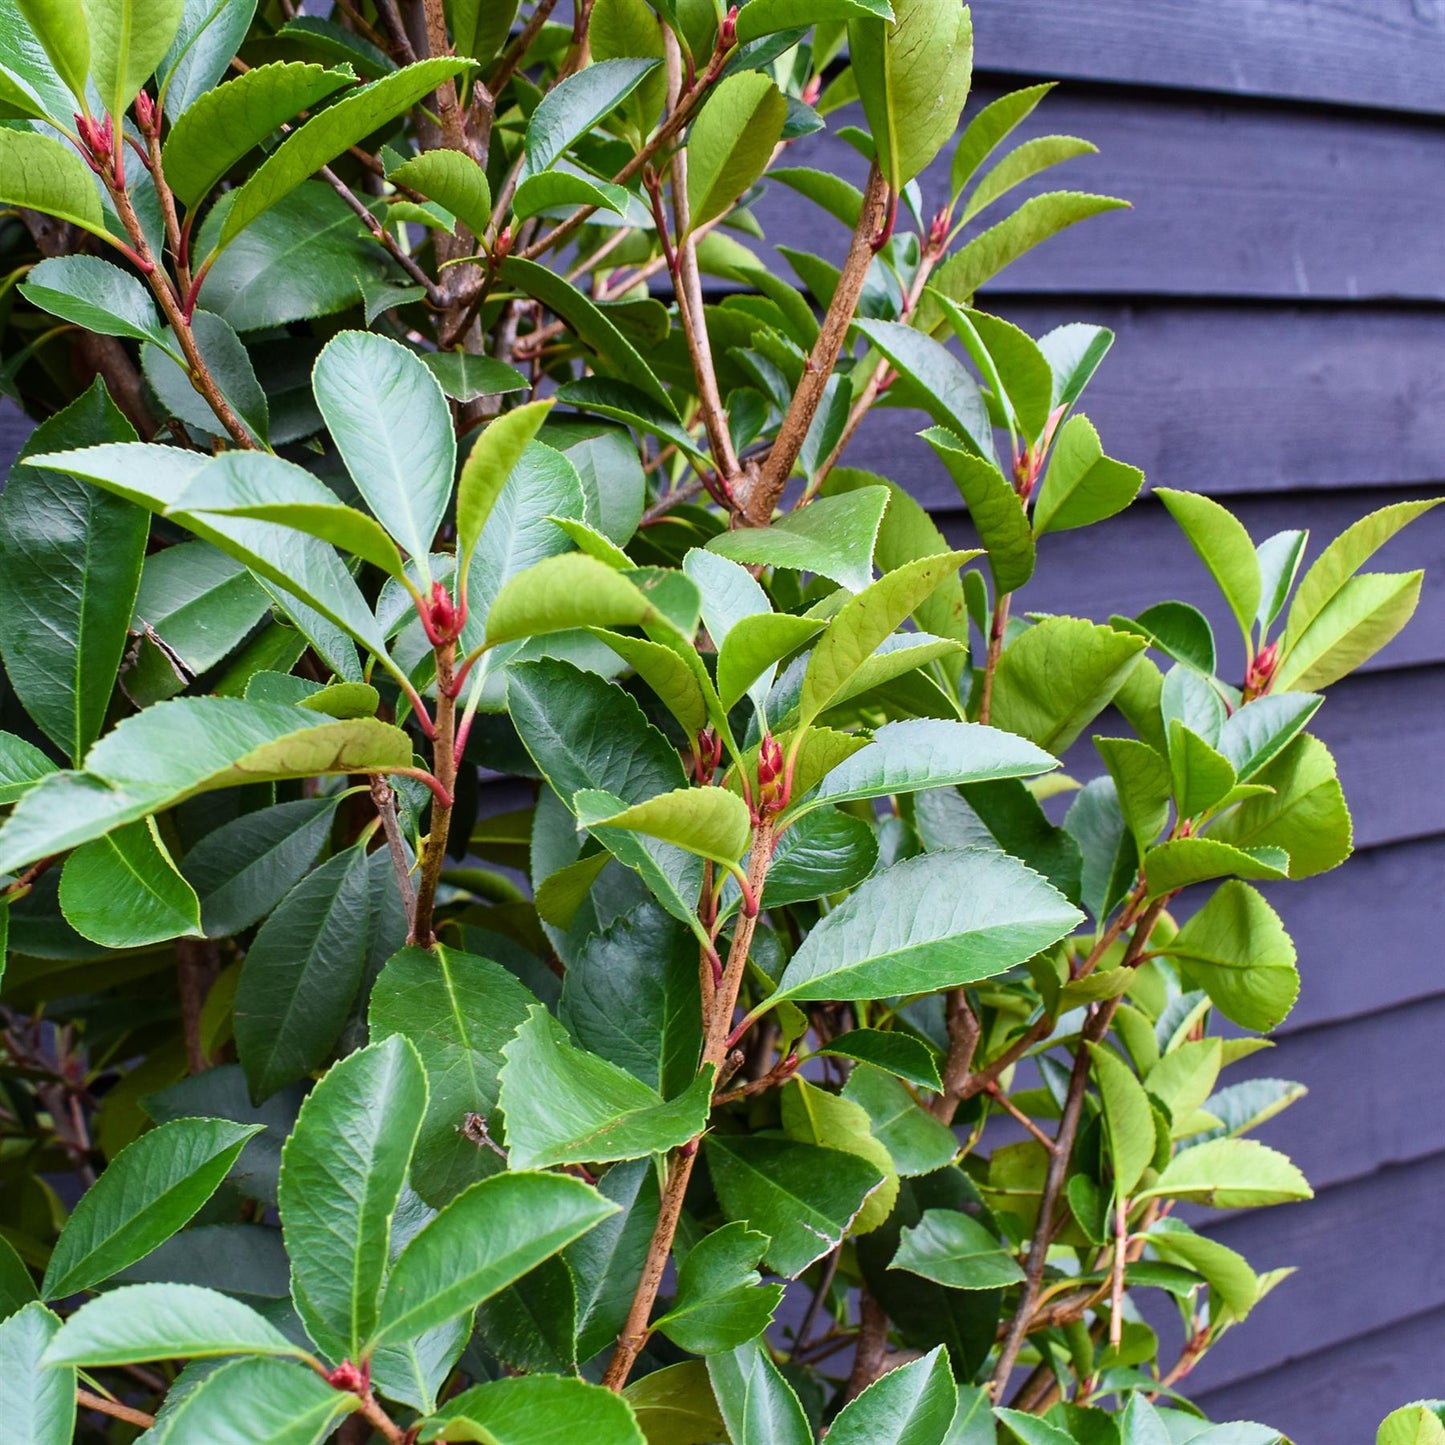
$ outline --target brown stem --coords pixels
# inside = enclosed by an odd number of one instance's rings
[[[1025,1113],[1014,1104],[996,1083],[991,1083],[984,1092],[1050,1152],[1055,1148],[1054,1141]]]
[[[650,1316],[666,1267],[700,1142],[700,1135],[672,1153],[658,1217],[644,1266],[616,1347],[601,1382],[608,1388],[620,1392],[648,1337]],[[738,914],[721,984],[714,995],[713,1006],[707,1021],[701,1068],[720,1067],[728,1050],[728,1037],[756,924],[756,915]],[[771,823],[764,821],[755,825],[747,875],[755,897],[761,897],[775,842]]]
[[[84,1408],[93,1410],[147,1430],[155,1424],[155,1417],[144,1412],[124,1405],[96,1394],[82,1387],[78,1387],[76,1392],[77,1404]]]
[[[876,162],[870,171],[859,220],[831,302],[804,369],[804,373],[759,476],[746,499],[746,521],[755,526],[766,525],[783,492],[834,369],[848,331],[874,255],[873,244],[885,207],[887,186]]]
[[[373,775],[370,784],[372,798],[378,813],[410,928],[414,920],[416,904],[416,891],[411,876],[411,868],[398,822],[395,793],[383,775]]]
[[[1011,594],[1006,593],[997,599],[992,615],[983,677],[980,707],[978,721],[986,725],[990,720],[994,681],[1004,642],[1010,610]]]
[[[968,1082],[973,1060],[981,1034],[980,1022],[967,1001],[966,992],[962,987],[952,991],[948,1000],[948,1028],[950,1048],[943,1072],[943,1091],[930,1103],[931,1112],[943,1122],[951,1125]]]
[[[486,88],[492,98],[497,97],[510,80],[555,7],[558,0],[539,0],[525,27],[502,54],[492,75],[488,77]]]
[[[446,305],[446,299],[428,275],[405,250],[387,228],[331,168],[323,165],[318,174],[366,226],[373,236],[388,252],[414,282],[424,288],[429,304],[438,310]]]
[[[404,64],[415,63],[417,58],[395,0],[376,0],[376,8],[388,35],[393,53],[393,58]]]
[[[472,154],[466,131],[465,120],[459,104],[455,80],[448,77],[434,92],[433,101],[447,149],[457,150],[467,155]],[[452,47],[447,34],[443,0],[423,0],[427,45],[430,57],[441,57],[452,53]]]
[[[450,802],[436,796],[431,806],[430,829],[422,851],[421,871],[408,943],[430,948],[435,942],[433,919],[436,891],[445,862],[452,807]],[[457,765],[455,750],[456,701],[452,694],[457,644],[452,640],[435,649],[437,694],[434,748],[434,770],[447,798],[454,796]]]
[[[379,1405],[369,1390],[361,1399],[361,1408],[360,1413],[382,1436],[391,1445],[403,1445],[407,1438],[405,1432],[396,1425]]]
[[[1117,1350],[1122,1342],[1123,1305],[1128,1242],[1128,1227],[1127,1223],[1128,1205],[1127,1198],[1120,1194],[1115,1203],[1115,1215],[1114,1246],[1110,1277],[1110,1310],[1109,1335],[1111,1345]]]
[[[219,961],[215,944],[209,940],[181,938],[176,941],[177,979],[188,1071],[191,1075],[203,1072],[209,1065],[201,1035],[201,1020],[207,994],[219,970]]]
[[[860,1325],[853,1364],[845,1392],[845,1401],[854,1399],[883,1373],[887,1352],[888,1317],[866,1288],[860,1293]]]
[[[173,192],[165,180],[159,131],[159,118],[147,139],[150,167],[162,214],[167,246],[176,264],[178,279],[182,293],[189,291],[192,281],[189,264]]]

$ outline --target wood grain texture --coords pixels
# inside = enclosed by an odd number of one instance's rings
[[[1445,65],[1445,10],[1434,0],[1219,0],[1207,5],[1191,0],[1089,0],[1086,5],[1060,0],[975,0],[973,7],[979,65],[990,70],[1323,101],[1439,114],[1445,110],[1445,91],[1439,80]]]

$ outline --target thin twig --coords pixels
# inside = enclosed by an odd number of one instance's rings
[[[446,304],[446,299],[433,281],[366,205],[329,166],[323,166],[317,173],[367,227],[373,236],[388,252],[414,282],[424,288],[428,302],[433,308],[442,309]]]
[[[853,1364],[844,1394],[846,1400],[854,1399],[883,1373],[887,1354],[888,1316],[866,1288],[860,1293],[860,1324]]]
[[[557,4],[557,0],[539,0],[523,29],[502,54],[495,70],[487,79],[486,88],[492,98],[498,97],[511,79]]]
[[[398,821],[395,793],[383,775],[373,775],[371,782],[371,795],[379,816],[407,917],[409,929],[413,925],[416,906],[416,892],[411,876],[411,869]]]
[[[434,746],[435,777],[447,795],[448,802],[437,796],[432,803],[428,837],[422,850],[421,871],[408,942],[430,948],[434,943],[433,913],[437,888],[445,862],[452,809],[450,798],[454,796],[457,767],[455,726],[456,722],[456,704],[453,687],[457,645],[454,640],[435,648],[437,703]]]
[[[155,1417],[144,1412],[124,1405],[96,1394],[82,1387],[77,1387],[76,1396],[78,1405],[84,1408],[91,1409],[147,1430],[155,1424]]]
[[[1011,593],[1003,593],[996,601],[992,614],[983,676],[980,706],[978,720],[981,724],[989,724],[995,676],[1001,656],[1010,612]]]

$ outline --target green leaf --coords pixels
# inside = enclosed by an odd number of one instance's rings
[[[168,337],[149,292],[139,280],[109,262],[94,256],[70,255],[45,259],[31,269],[19,291],[43,310],[98,334],[169,345]]]
[[[886,723],[875,731],[872,741],[827,773],[816,790],[789,815],[795,819],[822,805],[992,779],[1032,776],[1058,766],[1056,759],[1022,738],[981,724],[925,719]]]
[[[237,235],[320,168],[430,93],[443,81],[464,72],[470,61],[442,56],[412,64],[351,93],[296,129],[252,174],[239,189],[220,232],[216,249],[223,250]]]
[[[488,0],[446,0],[445,15],[455,47],[459,53],[470,56],[484,64],[494,58],[507,41],[518,7],[516,0],[501,0],[500,4]]]
[[[960,434],[967,441],[967,453],[992,466],[995,458],[991,425],[981,390],[960,361],[940,343],[920,330],[900,323],[859,318],[854,327],[911,383],[909,394],[945,432]],[[943,443],[957,448],[960,444],[955,436],[940,439]],[[932,428],[924,436],[932,440]]]
[[[950,1129],[923,1106],[904,1085],[881,1069],[866,1063],[852,1070],[843,1092],[844,1099],[861,1107],[869,1117],[871,1134],[888,1152],[899,1175],[905,1177],[928,1174],[947,1166],[958,1154],[958,1141]]]
[[[983,1224],[964,1213],[943,1209],[927,1209],[916,1226],[903,1229],[899,1246],[890,1268],[907,1271],[952,1289],[975,1290],[1002,1288],[1022,1281],[1024,1273],[1015,1259]],[[1152,1122],[1150,1130],[1152,1151]]]
[[[237,1050],[254,1099],[259,1102],[325,1064],[348,1018],[365,970],[368,939],[369,882],[365,850],[354,846],[333,857],[297,884],[260,928],[246,956],[235,997],[234,1022]]]
[[[740,11],[737,23],[737,38],[740,45],[782,31],[805,28],[831,21],[845,21],[872,17],[888,22],[894,19],[892,7],[884,0],[751,0]]]
[[[1074,1436],[1058,1426],[1031,1414],[1008,1408],[995,1408],[994,1415],[1007,1425],[1013,1436],[1024,1445],[1073,1445]]]
[[[724,737],[728,736],[724,705],[719,703],[701,661],[663,644],[598,628],[591,628],[591,633],[615,652],[642,679],[679,723],[687,737],[694,738],[713,721],[721,725]]]
[[[714,1442],[729,1438],[709,1378],[707,1364],[699,1358],[656,1370],[632,1382],[622,1393],[633,1408],[637,1421],[650,1445],[691,1445],[695,1442]]]
[[[1052,82],[1011,92],[983,107],[972,119],[960,139],[952,161],[950,180],[951,196],[956,199],[985,159],[1035,108],[1054,86]]]
[[[17,0],[17,9],[53,66],[57,74],[78,102],[86,96],[91,57],[90,39],[85,0]],[[50,112],[51,119],[68,120],[65,110],[56,109]]]
[[[1300,735],[1254,776],[1256,783],[1273,788],[1273,793],[1248,799],[1220,819],[1209,831],[1212,838],[1239,848],[1277,848],[1288,854],[1290,878],[1310,877],[1339,865],[1352,852],[1352,824],[1333,758],[1323,743],[1310,735]]]
[[[0,129],[0,204],[37,210],[79,227],[107,241],[113,241],[106,227],[95,178],[74,148],[33,130]]]
[[[426,1074],[417,1051],[404,1036],[393,1035],[334,1064],[306,1099],[282,1153],[279,1204],[291,1266],[292,1297],[310,1336],[331,1360],[358,1359],[377,1326],[393,1225],[428,1096]]]
[[[1083,916],[1041,878],[1007,854],[963,848],[905,860],[875,875],[817,924],[791,960],[771,1001],[878,998],[950,988],[1002,973],[1070,933]]]
[[[972,25],[968,9],[948,0],[900,0],[893,5],[894,23],[872,18],[850,20],[848,29],[853,75],[877,152],[879,167],[892,189],[898,192],[927,166],[955,133],[971,86],[973,53]]]
[[[14,734],[0,732],[0,806],[11,804],[18,800],[34,782],[58,770],[55,764],[38,748]]]
[[[351,476],[374,513],[422,569],[423,582],[428,581],[430,550],[450,500],[455,463],[455,439],[446,400],[431,371],[407,348],[373,332],[341,332],[329,342],[318,358],[313,376],[316,401]]]
[[[1445,1445],[1445,1421],[1438,1407],[1424,1403],[1405,1406],[1390,1413],[1382,1423],[1376,1436],[1376,1445]]]
[[[491,193],[486,174],[473,158],[457,150],[437,149],[425,151],[409,159],[388,173],[388,181],[416,191],[441,205],[461,222],[478,238],[484,236],[491,218]]]
[[[833,1445],[942,1445],[957,1407],[957,1391],[945,1351],[939,1346],[922,1358],[891,1370],[873,1382],[835,1417],[827,1433]]]
[[[1317,695],[1294,693],[1263,696],[1237,708],[1229,717],[1220,732],[1219,749],[1233,764],[1241,780],[1249,779],[1290,743],[1314,715],[1323,699]]]
[[[1222,1138],[1203,1142],[1176,1155],[1153,1184],[1138,1194],[1138,1199],[1161,1197],[1222,1208],[1246,1208],[1312,1198],[1314,1193],[1299,1170],[1284,1155],[1253,1140]]]
[[[549,170],[576,141],[587,134],[623,102],[659,62],[655,59],[628,58],[596,61],[579,72],[567,77],[547,92],[530,116],[525,137],[523,178]]]
[[[1424,574],[1422,569],[1406,574],[1367,574],[1349,578],[1304,632],[1291,642],[1287,632],[1288,653],[1281,663],[1275,679],[1275,688],[1306,690],[1327,687],[1356,669],[1392,640],[1406,625],[1418,605]]]
[[[758,70],[741,70],[726,77],[713,90],[689,131],[687,141],[687,194],[690,226],[693,230],[723,214],[760,178],[781,138],[788,107],[786,99],[768,74]]]
[[[1078,192],[1058,191],[1031,197],[1009,216],[970,240],[933,273],[932,288],[960,303],[969,303],[979,288],[1034,247],[1076,223],[1102,213],[1127,207],[1127,202],[1111,197]]]
[[[1116,1197],[1130,1197],[1153,1160],[1156,1145],[1153,1109],[1145,1089],[1128,1066],[1105,1045],[1091,1043],[1089,1047],[1094,1075],[1100,1090],[1111,1165],[1114,1173]]]
[[[1218,752],[1175,717],[1169,721],[1169,761],[1173,791],[1181,818],[1193,818],[1216,806],[1230,794],[1236,783],[1236,772],[1229,759]]]
[[[1198,882],[1232,875],[1248,879],[1275,880],[1288,876],[1289,857],[1278,848],[1265,847],[1241,849],[1208,837],[1187,837],[1165,842],[1152,850],[1144,857],[1144,869],[1150,898],[1161,897]]]
[[[374,1041],[398,1033],[411,1041],[424,1064],[429,1089],[411,1170],[413,1186],[427,1203],[440,1207],[468,1185],[501,1169],[500,1159],[468,1138],[458,1125],[469,1113],[482,1116],[494,1138],[500,1133],[498,1111],[500,1050],[526,1018],[532,996],[506,969],[488,959],[439,945],[430,950],[409,946],[388,961],[371,990],[368,1024]]]
[[[608,565],[582,552],[569,552],[537,562],[505,583],[487,614],[487,642],[492,645],[532,636],[589,626],[639,626],[662,619],[661,614],[638,585]]]
[[[581,823],[589,827],[606,827],[641,833],[726,866],[736,866],[748,850],[751,832],[750,810],[738,795],[723,787],[683,787],[618,811],[616,796],[589,789],[574,796],[573,803]]]
[[[411,1339],[465,1314],[619,1210],[618,1206],[581,1181],[564,1175],[508,1172],[477,1182],[455,1198],[415,1236],[398,1257],[387,1283],[376,1342]]]
[[[698,1136],[707,1124],[714,1070],[705,1068],[679,1097],[665,1103],[657,1091],[609,1061],[573,1047],[562,1028],[539,1006],[534,1006],[502,1054],[500,1106],[505,1116],[510,1166],[515,1169],[638,1158],[664,1152]]]
[[[421,354],[421,360],[433,372],[446,395],[454,400],[465,403],[483,396],[501,395],[530,390],[530,384],[518,370],[494,358],[461,351],[430,351]],[[426,153],[440,155],[455,153],[438,151]]]
[[[753,699],[755,707],[763,708],[776,673],[776,665],[817,634],[824,625],[822,619],[801,617],[785,613],[760,613],[740,619],[724,638],[718,649],[717,671],[720,706],[729,711],[746,695]]]
[[[1177,601],[1166,601],[1147,608],[1134,619],[1111,616],[1110,622],[1117,630],[1134,631],[1147,637],[1152,646],[1174,659],[1184,663],[1208,679],[1213,679],[1217,662],[1215,641],[1212,628],[1204,614],[1190,604]]]
[[[202,936],[199,902],[191,885],[180,875],[161,840],[153,818],[128,825],[80,847],[66,859],[61,880],[60,903],[67,922],[83,936],[108,948],[140,947],[174,938]]]
[[[1256,618],[1262,636],[1268,631],[1283,610],[1297,576],[1309,535],[1304,529],[1278,532],[1257,545],[1256,552],[1262,579],[1261,599]]]
[[[229,170],[281,126],[355,78],[350,69],[328,69],[318,64],[277,63],[260,65],[203,94],[174,121],[161,152],[165,178],[178,200],[187,208],[195,207]]]
[[[881,1172],[883,1182],[870,1193],[849,1229],[855,1235],[862,1235],[878,1228],[889,1217],[899,1193],[898,1171],[887,1148],[874,1134],[868,1112],[861,1104],[795,1077],[782,1092],[782,1123],[786,1138],[843,1152],[863,1160]]]
[[[1096,429],[1085,415],[1074,415],[1059,429],[1034,510],[1034,531],[1036,535],[1089,525],[1122,512],[1136,498],[1145,478],[1141,470],[1104,456]]]
[[[576,1283],[578,1357],[586,1360],[613,1344],[623,1326],[644,1267],[659,1212],[659,1191],[655,1164],[649,1159],[616,1163],[604,1173],[597,1187],[602,1196],[619,1206],[617,1212],[567,1248],[562,1256]]]
[[[1270,1032],[1290,1013],[1300,988],[1295,948],[1279,917],[1257,891],[1236,880],[1224,883],[1207,902],[1163,948],[1182,962],[1195,985],[1204,988],[1217,1008],[1232,1021],[1257,1032]]]
[[[156,71],[157,86],[164,99],[166,112],[175,117],[182,116],[200,96],[208,92],[220,81],[241,45],[254,15],[254,0],[232,3],[228,0],[187,0],[178,32]]]
[[[707,1235],[686,1254],[678,1268],[676,1292],[671,1307],[652,1326],[691,1354],[708,1355],[729,1351],[760,1335],[768,1326],[784,1292],[781,1285],[762,1286],[756,1267],[768,1247],[768,1238],[740,1223],[729,1223]]]
[[[330,1437],[339,1420],[362,1406],[358,1395],[336,1389],[308,1367],[289,1361],[265,1357],[236,1360],[209,1374],[185,1396],[178,1407],[167,1416],[161,1442],[207,1441],[216,1443],[245,1440],[246,1445],[318,1445]]]
[[[196,346],[220,393],[253,438],[265,444],[269,435],[269,404],[245,347],[227,321],[211,312],[198,310],[191,315],[191,330]],[[148,343],[142,350],[142,364],[145,375],[166,414],[213,436],[225,430],[212,408],[193,383],[178,340],[170,332],[163,348]]]
[[[159,65],[177,34],[185,0],[84,0],[90,39],[90,75],[110,116],[120,118]]]
[[[1020,633],[1004,649],[996,671],[990,723],[1023,736],[1060,756],[1120,690],[1145,646],[1144,640],[1075,618],[1047,617]]]
[[[708,1376],[726,1429],[724,1437],[736,1445],[811,1445],[813,1434],[797,1397],[772,1360],[768,1350],[753,1340],[726,1354],[712,1355],[707,1361]]]
[[[1231,609],[1247,642],[1262,598],[1263,586],[1259,562],[1252,542],[1245,528],[1227,509],[1211,499],[1198,494],[1165,488],[1155,488],[1155,495],[1161,499],[1211,574]]]
[[[709,454],[678,421],[671,409],[661,407],[647,394],[626,383],[603,377],[590,376],[566,383],[557,390],[557,400],[622,422],[676,446],[688,456],[706,465],[711,463]]]
[[[950,299],[935,293],[933,299],[943,308],[968,352],[1011,419],[1010,430],[1017,429],[1031,442],[1038,442],[1048,426],[1052,406],[1053,374],[1048,361],[1037,345],[1024,331],[1000,318],[979,311],[960,308]]]
[[[1081,323],[1073,323],[1058,327],[1038,339],[1038,347],[1048,361],[1053,373],[1052,408],[1069,410],[1077,400],[1114,342],[1114,333],[1105,328]]]
[[[135,1262],[183,1227],[212,1195],[260,1125],[241,1126],[222,1119],[186,1118],[163,1124],[134,1141],[118,1153],[98,1181],[79,1199],[57,1242],[46,1271],[41,1293],[48,1299],[64,1298],[100,1283]]]
[[[868,588],[872,577],[874,548],[888,497],[885,487],[866,487],[837,498],[821,498],[764,528],[746,528],[718,534],[708,542],[706,550],[739,563],[788,568],[825,576],[856,594]]]
[[[870,1064],[922,1089],[940,1093],[943,1087],[935,1057],[926,1044],[909,1034],[865,1028],[851,1030],[833,1039],[817,1052],[823,1055],[848,1058]]]
[[[1168,820],[1171,789],[1170,767],[1154,748],[1135,739],[1095,738],[1095,745],[1102,757],[1114,783],[1118,806],[1141,854],[1156,841]]]
[[[807,813],[779,836],[763,889],[762,902],[765,908],[813,900],[850,890],[869,876],[877,865],[880,846],[870,824],[841,810],[831,807]],[[725,909],[740,901],[740,891],[730,882],[724,890]]]
[[[70,1318],[46,1351],[45,1365],[113,1366],[176,1358],[201,1358],[240,1354],[295,1356],[302,1351],[250,1306],[212,1289],[177,1283],[148,1283],[121,1287],[87,1303]]]
[[[457,551],[459,571],[465,572],[493,508],[528,447],[547,418],[552,402],[546,400],[517,407],[496,417],[483,428],[462,467],[457,494]]]
[[[960,446],[957,437],[945,428],[933,427],[921,433],[947,468],[968,507],[970,518],[985,549],[997,596],[1019,589],[1032,575],[1036,561],[1034,541],[1027,514],[1017,492],[993,463]]]
[[[1261,1287],[1259,1278],[1243,1257],[1217,1241],[1195,1233],[1177,1219],[1166,1219],[1156,1223],[1149,1233],[1149,1242],[1154,1252],[1165,1261],[1180,1264],[1194,1270],[1204,1278],[1215,1298],[1239,1319],[1245,1318],[1260,1296]]]
[[[20,1445],[71,1445],[76,1423],[76,1374],[68,1367],[43,1368],[40,1361],[61,1327],[61,1321],[42,1304],[32,1301],[0,1323],[0,1406],[9,1437]]]
[[[1044,171],[1068,160],[1097,153],[1097,147],[1088,141],[1065,135],[1049,135],[1028,139],[1010,151],[977,182],[959,217],[959,224],[965,224],[1021,183]]]
[[[0,646],[9,682],[31,716],[57,745],[77,763],[102,729],[127,641],[126,626],[137,591],[149,527],[141,509],[62,474],[39,467],[30,458],[49,450],[136,436],[98,381],[77,400],[35,430],[0,495],[0,546],[6,562],[0,569]]]
[[[421,1431],[420,1441],[475,1441],[490,1445],[539,1445],[548,1437],[557,1440],[584,1434],[591,1445],[646,1445],[629,1403],[610,1390],[580,1379],[548,1375],[534,1375],[490,1381],[473,1387],[451,1398]]]

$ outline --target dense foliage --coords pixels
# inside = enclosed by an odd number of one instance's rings
[[[1246,1134],[1300,1096],[1287,1080],[1223,1081],[1295,1004],[1296,950],[1257,884],[1318,875],[1347,858],[1351,824],[1330,753],[1307,729],[1328,687],[1388,643],[1414,610],[1421,577],[1360,571],[1427,503],[1384,508],[1307,557],[1303,530],[1256,541],[1214,500],[1159,490],[1239,630],[1219,642],[1203,613],[1177,600],[1102,622],[1015,607],[1056,532],[1103,523],[1134,501],[1142,473],[1109,457],[1078,403],[1113,337],[1083,324],[1034,338],[974,305],[977,288],[1053,232],[1120,202],[1019,186],[1093,148],[1070,137],[1015,138],[1048,87],[1007,94],[968,117],[970,15],[949,0],[755,0],[725,15],[703,0],[584,0],[559,24],[551,0],[340,0],[326,18],[255,0],[20,0],[0,13],[0,242],[9,258],[3,377],[41,423],[0,497],[0,876],[8,941],[0,1048],[0,1413],[8,1440],[166,1443],[479,1440],[639,1445],[904,1445],[1271,1445],[1265,1425],[1208,1425],[1180,1391],[1193,1365],[1281,1281],[1197,1229],[1202,1212],[1307,1199],[1300,1171]],[[892,480],[840,464],[857,430],[885,405],[926,424]],[[947,469],[970,515],[968,546],[946,537],[903,486],[924,461]],[[785,163],[790,142],[829,124],[862,155],[866,185]],[[756,210],[786,191],[810,209],[822,253],[764,250]],[[1438,1440],[1433,1409],[1412,1406],[1391,1441]]]

